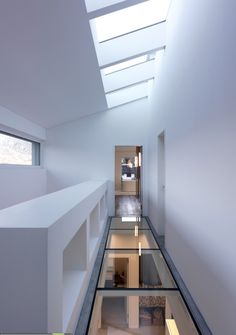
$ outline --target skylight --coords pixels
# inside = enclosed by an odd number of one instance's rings
[[[106,75],[110,74],[114,72],[122,70],[130,67],[144,62],[147,61],[147,55],[142,55],[144,56],[141,56],[131,59],[127,61],[121,62],[117,64],[107,67],[103,69],[103,74]]]
[[[171,0],[151,0],[120,10],[104,15],[94,19],[97,35],[98,42],[102,42],[108,39],[116,37],[160,22],[166,19]]]
[[[107,104],[108,102],[108,108],[112,108],[132,101],[143,98],[148,96],[148,80],[144,82],[140,83],[111,92],[106,94]]]

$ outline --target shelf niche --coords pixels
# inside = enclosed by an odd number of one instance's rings
[[[96,247],[99,235],[99,221],[100,223],[99,216],[99,204],[97,204],[90,214],[90,218],[89,235],[89,251],[90,249],[89,257],[91,260],[91,258]]]
[[[77,300],[79,298],[83,284],[84,279],[86,275],[87,265],[87,229],[86,225],[87,221],[85,221],[80,227],[76,234],[69,243],[66,247],[63,252],[63,328],[68,324],[70,316],[71,315]]]

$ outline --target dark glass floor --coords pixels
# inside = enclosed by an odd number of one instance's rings
[[[136,196],[127,195],[123,195],[121,196],[115,196],[115,215],[119,217],[130,216],[141,216],[142,214],[141,204],[139,198]]]

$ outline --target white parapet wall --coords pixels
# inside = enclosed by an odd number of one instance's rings
[[[36,333],[59,332],[74,332],[95,260],[100,242],[107,220],[108,212],[107,203],[107,181],[89,181],[16,205],[0,211],[0,322],[0,333]]]

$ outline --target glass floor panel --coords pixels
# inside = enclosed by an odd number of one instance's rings
[[[92,313],[86,333],[90,335],[162,335],[200,335],[182,298],[178,287],[167,265],[146,219],[142,217],[127,217],[125,218],[113,217],[111,221],[97,286],[94,300]]]
[[[158,250],[142,250],[140,257],[138,250],[106,250],[104,257],[98,285],[99,288],[153,288],[175,288],[176,285],[160,251]]]
[[[115,217],[117,218],[112,218],[110,228],[113,229],[134,229],[135,226],[138,226],[139,229],[149,229],[149,226],[145,218],[141,217]]]
[[[114,249],[138,249],[142,250],[143,249],[160,249],[155,241],[153,236],[150,230],[138,230],[138,233],[136,237],[135,234],[135,229],[131,230],[110,230],[108,237],[107,244],[107,248]]]
[[[195,335],[199,334],[179,293],[177,290],[167,291],[169,290],[162,291],[154,290],[156,291],[139,290],[135,291],[131,290],[119,290],[98,290],[96,296],[88,334],[93,335],[118,334],[122,335],[135,334],[147,334],[152,335],[156,334],[163,335],[167,334],[190,335]]]

